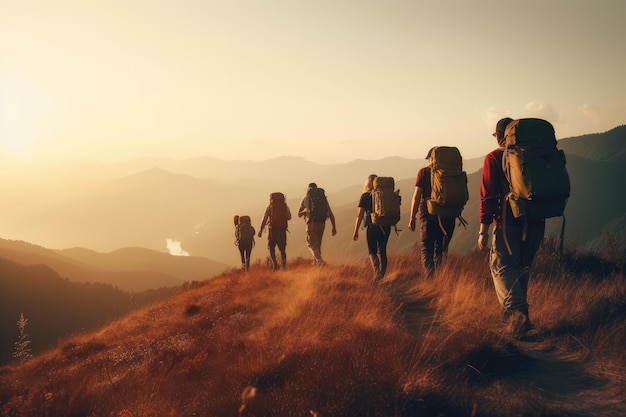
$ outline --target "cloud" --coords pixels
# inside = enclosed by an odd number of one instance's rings
[[[558,113],[551,104],[543,102],[537,101],[531,101],[524,106],[524,110],[526,111],[526,115],[523,117],[530,117],[541,118],[549,121],[553,124],[560,121],[560,118]]]
[[[167,248],[172,256],[189,256],[189,253],[183,250],[181,244],[181,242],[172,240],[173,239],[166,239]]]
[[[580,106],[579,105],[578,111],[587,119],[595,123],[597,123],[600,121],[600,117],[596,109],[590,105],[588,104],[584,104]]]

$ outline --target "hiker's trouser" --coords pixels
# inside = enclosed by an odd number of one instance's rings
[[[446,233],[441,228],[438,218],[434,217],[426,219],[420,219],[421,225],[420,229],[421,239],[421,253],[422,263],[428,277],[432,277],[435,271],[441,264],[443,256],[447,251],[449,243],[453,235],[455,224],[455,218],[441,218],[441,224]]]
[[[318,263],[324,262],[322,258],[321,251],[322,240],[325,228],[326,221],[314,222],[316,221],[311,221],[306,224],[306,239],[307,245],[314,259]]]
[[[287,257],[286,253],[287,235],[286,237],[287,230],[278,228],[269,228],[268,245],[269,252],[273,263],[273,267],[277,269],[279,265],[277,261],[275,250],[277,246],[280,252],[282,264],[283,268],[286,264]]]
[[[388,260],[387,259],[386,250],[389,237],[392,228],[388,226],[380,226],[371,224],[367,227],[366,236],[369,258],[370,258],[375,275],[379,278],[384,277],[387,267]]]
[[[242,265],[242,267],[246,270],[248,270],[250,266],[250,260],[252,248],[252,244],[247,245],[241,244],[237,247],[239,248]]]
[[[490,269],[499,303],[504,307],[505,315],[509,316],[512,311],[521,311],[528,317],[527,292],[531,266],[536,253],[544,237],[545,221],[539,221],[527,224],[525,241],[523,237],[525,226],[523,221],[508,222],[504,227],[500,222],[496,223],[494,228],[490,253]],[[507,246],[507,240],[511,253],[509,253]],[[503,236],[506,232],[506,242]]]

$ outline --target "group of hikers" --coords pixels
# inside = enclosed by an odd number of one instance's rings
[[[557,149],[554,127],[543,119],[519,119],[503,118],[497,122],[493,136],[499,146],[484,158],[480,188],[478,250],[489,251],[489,266],[497,298],[503,309],[503,318],[506,331],[515,339],[534,328],[529,316],[527,296],[530,268],[544,235],[545,219],[562,215],[570,191],[564,153]],[[435,146],[426,155],[429,164],[418,171],[410,210],[409,229],[415,231],[418,218],[420,224],[421,262],[427,278],[432,279],[440,267],[453,235],[457,220],[464,227],[467,223],[461,214],[469,197],[466,174],[462,168],[462,157],[457,147]],[[359,230],[365,229],[369,260],[374,273],[372,281],[382,281],[387,271],[387,244],[392,230],[400,218],[400,198],[392,177],[382,177],[372,174],[367,177],[359,202],[353,237],[354,242],[359,239]],[[326,220],[330,219],[333,237],[337,233],[334,215],[323,190],[311,182],[296,214],[306,220],[306,241],[315,265],[324,266],[321,249]],[[273,270],[286,268],[287,222],[292,218],[283,193],[272,193],[258,233],[259,238],[268,227],[268,246]],[[248,271],[255,232],[248,216],[235,216],[236,240],[241,256],[242,268]],[[276,246],[280,253],[280,263],[276,255]]]
[[[319,188],[316,183],[310,183],[305,196],[302,200],[297,215],[305,220],[306,226],[306,243],[313,257],[314,265],[322,266],[326,264],[321,253],[321,247],[327,219],[331,221],[333,237],[337,234],[335,218],[323,188]],[[285,195],[280,192],[270,193],[270,201],[264,213],[258,234],[259,239],[267,226],[268,232],[268,248],[273,270],[285,269],[287,262],[286,250],[288,222],[292,217],[290,209],[286,202]],[[251,223],[249,216],[234,216],[236,243],[239,249],[243,269],[247,271],[250,267],[250,258],[256,232]],[[277,246],[280,254],[280,263],[276,253]]]

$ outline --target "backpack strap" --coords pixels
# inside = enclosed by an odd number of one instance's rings
[[[506,206],[509,198],[512,194],[512,192],[510,192],[503,198],[502,207],[501,223],[502,225],[502,234],[505,245],[510,256],[511,254],[512,256],[512,251],[506,235]]]
[[[402,230],[397,228],[397,225],[394,225],[393,227],[396,235],[399,236],[399,235]],[[381,230],[382,233],[385,234],[386,234],[382,225],[377,225]],[[374,226],[374,224],[372,224],[369,226]]]
[[[560,236],[560,240],[558,252],[560,256],[562,256],[564,252],[564,241],[565,221],[565,216],[564,213],[561,217],[563,218],[561,231]]]
[[[457,217],[459,220],[459,225],[462,225],[466,230],[468,223],[462,216],[462,215],[457,216]]]
[[[438,221],[439,226],[443,233],[445,238],[449,237],[448,236],[448,234],[443,225],[441,220],[441,216],[439,215],[437,215]]]

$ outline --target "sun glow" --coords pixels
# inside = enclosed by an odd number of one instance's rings
[[[36,81],[15,72],[3,71],[0,75],[3,93],[0,99],[0,151],[14,156],[31,154],[41,140],[45,130],[50,106],[48,97],[44,88]]]

